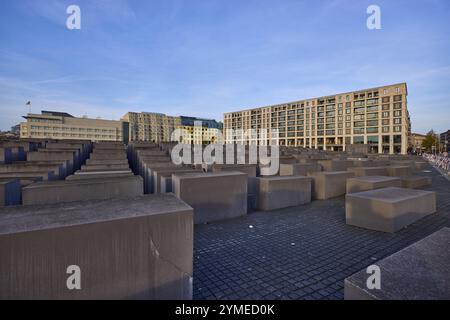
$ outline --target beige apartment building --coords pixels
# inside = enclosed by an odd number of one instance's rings
[[[346,145],[353,144],[366,144],[370,145],[371,152],[392,154],[397,153],[406,154],[408,147],[408,138],[411,129],[409,113],[407,107],[407,83],[401,83],[320,97],[227,113],[224,114],[224,131],[227,143],[254,144],[266,144],[270,141],[263,135],[230,135],[230,129],[239,129],[245,132],[251,129],[263,129],[267,130],[278,129],[279,134],[278,141],[279,145],[292,146],[338,151],[346,149]]]
[[[144,141],[163,142],[172,141],[171,135],[175,129],[182,129],[182,134],[176,141],[191,144],[208,144],[214,142],[221,131],[221,125],[214,120],[182,116],[171,116],[159,113],[143,112],[139,113],[135,112],[129,112],[123,116],[121,120],[129,123],[129,137],[130,141]]]
[[[75,117],[67,113],[50,111],[42,111],[41,114],[35,114],[29,113],[24,117],[27,121],[20,124],[20,137],[25,138],[72,140],[110,141],[124,141],[123,131],[128,129],[126,123],[119,121],[98,119],[82,118]]]

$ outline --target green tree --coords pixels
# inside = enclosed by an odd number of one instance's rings
[[[425,138],[422,143],[422,147],[428,152],[431,152],[433,148],[431,147],[436,146],[434,147],[438,148],[438,140],[437,136],[433,130],[432,130],[427,133]]]

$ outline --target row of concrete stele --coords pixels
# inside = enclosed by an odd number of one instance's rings
[[[352,154],[290,148],[282,149],[279,172],[274,176],[260,176],[260,167],[254,164],[236,165],[174,165],[170,156],[174,143],[132,143],[126,148],[120,143],[47,143],[36,151],[29,152],[27,161],[61,161],[56,171],[66,180],[41,179],[22,188],[22,202],[26,205],[3,209],[0,216],[1,274],[8,274],[0,284],[0,298],[111,298],[192,299],[193,243],[193,225],[241,217],[252,211],[269,211],[296,206],[301,213],[302,206],[314,199],[321,200],[346,195],[346,220],[348,225],[374,230],[394,233],[419,219],[436,211],[436,198],[434,192],[419,190],[431,184],[431,177],[414,174],[425,169],[426,163],[417,157]],[[83,290],[66,290],[65,266],[76,263],[83,270],[87,270]],[[346,281],[346,297],[358,299],[357,285],[350,286],[353,294],[349,295]],[[31,269],[32,275],[23,275],[24,267],[32,262],[37,264]],[[25,277],[47,284],[38,288],[33,281],[16,282]]]

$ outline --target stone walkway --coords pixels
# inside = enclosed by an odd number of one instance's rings
[[[429,175],[433,177],[433,185],[427,189],[437,192],[437,213],[421,220],[393,235],[345,225],[344,197],[329,200],[315,201],[307,205],[268,212],[251,213],[247,217],[221,222],[195,226],[194,253],[194,299],[343,299],[343,289],[344,279],[356,272],[446,226],[450,226],[450,181],[443,177],[430,165],[422,175]]]

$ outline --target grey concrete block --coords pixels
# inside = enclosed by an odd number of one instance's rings
[[[404,177],[400,177],[401,181],[401,187],[406,188],[411,188],[413,189],[427,187],[431,185],[432,183],[432,178],[427,176],[402,176]]]
[[[13,207],[0,209],[0,299],[192,299],[193,243],[193,209],[173,195],[167,194],[136,197],[132,199],[119,199],[40,206]],[[81,290],[68,290],[66,284],[69,275],[65,272],[70,265],[78,265],[81,270]]]
[[[375,263],[380,269],[381,289],[368,289],[366,283],[369,276],[365,269],[345,279],[344,294],[346,300],[448,300],[450,297],[450,250],[447,249],[450,242],[450,228],[442,228],[442,229],[415,243]]]
[[[344,195],[346,192],[346,185],[347,179],[354,177],[354,173],[347,171],[342,171],[338,172],[321,172],[309,173],[308,176],[312,177],[312,190],[313,198],[318,199],[327,199]]]
[[[227,171],[235,171],[239,172],[246,173],[248,177],[256,177],[257,171],[257,166],[256,164],[228,165],[224,165],[226,164],[222,165],[213,165],[212,171],[214,172]]]
[[[247,175],[240,172],[217,172],[215,173],[190,173],[178,175],[173,173],[172,178],[173,192],[181,199],[190,205],[194,208],[194,223],[204,223],[243,216],[247,214]]]
[[[21,184],[19,179],[0,179],[0,207],[4,206],[21,205]]]
[[[353,161],[349,160],[319,160],[318,162],[322,167],[323,171],[333,171],[337,172],[338,171],[346,171],[348,168],[353,166]]]
[[[297,163],[295,164],[280,164],[280,170],[279,175],[282,176],[305,176],[309,173],[316,172],[320,172],[322,168],[321,167],[321,166],[316,163]]]
[[[383,176],[365,176],[363,177],[359,177],[347,179],[346,193],[352,193],[365,191],[383,188],[388,187],[402,187],[402,184],[400,178]]]
[[[395,177],[403,176],[407,176],[412,174],[412,170],[411,166],[390,166],[388,167],[387,168],[389,177],[390,176],[397,176]]]
[[[257,184],[257,191],[256,195],[257,201],[257,208],[260,210],[267,211],[305,204],[311,202],[311,177],[295,176],[284,176],[282,177],[264,177],[256,178]]]
[[[388,172],[387,167],[352,167],[347,169],[347,171],[352,172],[354,173],[356,177],[371,176],[387,176]]]
[[[391,187],[379,189],[349,194],[346,195],[346,222],[347,224],[369,229],[386,232],[393,233],[430,214],[436,212],[436,192]]]
[[[22,194],[23,204],[26,205],[49,204],[90,200],[95,200],[110,199],[118,197],[133,197],[143,194],[143,181],[141,177],[137,176],[125,177],[103,179],[93,179],[71,180],[60,181],[42,182],[35,183],[23,188]]]

